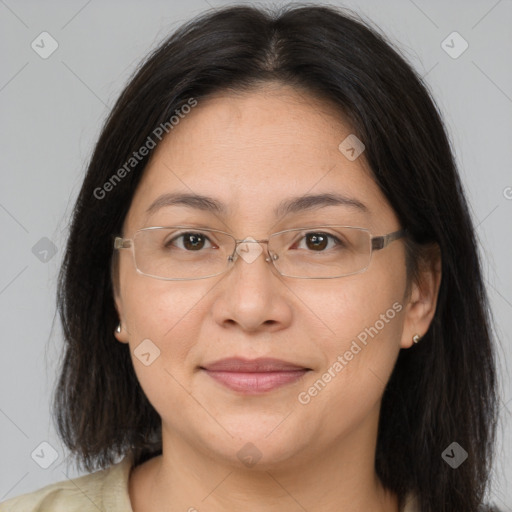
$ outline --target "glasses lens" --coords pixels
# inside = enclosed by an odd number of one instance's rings
[[[290,230],[274,235],[270,239],[270,250],[279,257],[274,259],[274,264],[281,274],[291,277],[308,278],[329,278],[345,276],[363,271],[368,267],[371,255],[371,236],[368,231],[360,228],[329,226],[316,227]]]
[[[269,250],[273,257],[274,266],[283,276],[302,278],[327,278],[340,277],[360,272],[369,266],[371,255],[371,235],[367,230],[359,228],[332,226],[325,226],[288,230],[271,236],[269,240]],[[218,231],[182,226],[175,227],[143,229],[137,232],[134,238],[134,254],[136,267],[143,274],[161,279],[180,280],[198,279],[221,274],[228,268],[229,260],[235,249],[235,240],[229,235]]]
[[[135,264],[139,271],[150,276],[166,279],[196,279],[219,274],[226,270],[229,256],[233,253],[235,245],[234,239],[228,235],[220,232],[180,226],[182,227],[156,228],[143,229],[137,232],[134,238],[134,246]]]

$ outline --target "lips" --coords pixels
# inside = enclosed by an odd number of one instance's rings
[[[202,368],[207,370],[214,371],[255,373],[272,372],[280,372],[302,370],[310,370],[308,368],[278,359],[268,358],[260,358],[251,360],[240,358],[226,358],[203,366]]]
[[[281,360],[269,358],[262,358],[251,360],[239,358],[227,358],[200,367],[205,373],[217,382],[235,391],[245,394],[257,394],[270,391],[285,385],[290,384],[298,380],[311,369],[296,364]]]

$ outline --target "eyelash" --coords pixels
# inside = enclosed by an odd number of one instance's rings
[[[344,245],[342,241],[338,238],[330,233],[322,232],[316,232],[308,232],[304,233],[300,239],[293,244],[295,245],[301,241],[305,240],[308,235],[319,235],[324,236],[332,240],[336,243],[336,246],[340,246]],[[185,232],[173,238],[164,244],[166,248],[172,245],[172,243],[179,239],[187,236],[188,235],[198,235],[202,237],[207,240],[211,245],[212,243],[208,237],[202,233],[198,232]],[[314,252],[326,252],[324,251],[311,251]],[[193,252],[192,250],[188,252]]]

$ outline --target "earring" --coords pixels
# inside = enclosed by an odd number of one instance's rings
[[[420,336],[417,334],[415,334],[412,339],[413,339],[413,341],[416,345],[420,340]]]
[[[121,331],[121,324],[119,324],[116,329],[116,333],[120,333]]]

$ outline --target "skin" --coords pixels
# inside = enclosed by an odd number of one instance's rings
[[[239,509],[254,512],[294,511],[398,512],[396,496],[385,491],[375,473],[374,462],[381,397],[400,350],[411,348],[413,334],[425,334],[434,314],[440,279],[437,263],[426,267],[419,283],[407,283],[404,243],[400,240],[373,254],[370,267],[363,273],[337,279],[315,280],[284,278],[261,256],[249,264],[240,258],[229,272],[213,278],[191,281],[164,281],[137,274],[130,250],[121,250],[115,300],[122,328],[115,338],[129,345],[136,374],[147,397],[162,418],[163,454],[135,468],[131,473],[129,490],[134,512],[193,510],[214,512]],[[154,151],[125,220],[122,235],[129,239],[142,227],[193,223],[230,232],[238,238],[266,239],[270,233],[311,223],[323,224],[335,218],[342,224],[368,228],[375,236],[401,229],[395,213],[373,179],[362,156],[350,162],[337,148],[352,130],[328,104],[284,85],[268,84],[248,92],[219,94],[199,102]],[[241,395],[221,386],[197,367],[230,356],[279,358],[313,369],[299,381],[257,396]],[[366,327],[372,326],[396,301],[404,307],[306,406],[300,403],[297,395],[311,387]],[[365,203],[368,213],[344,206],[330,206],[284,218],[275,218],[272,210],[283,198],[321,192],[338,192]],[[192,192],[215,197],[229,208],[226,217],[181,206],[166,206],[147,218],[144,211],[160,194],[169,192]],[[148,337],[160,349],[160,356],[149,366],[142,365],[132,351]],[[249,468],[240,461],[236,453],[250,441],[262,455],[257,464]]]

